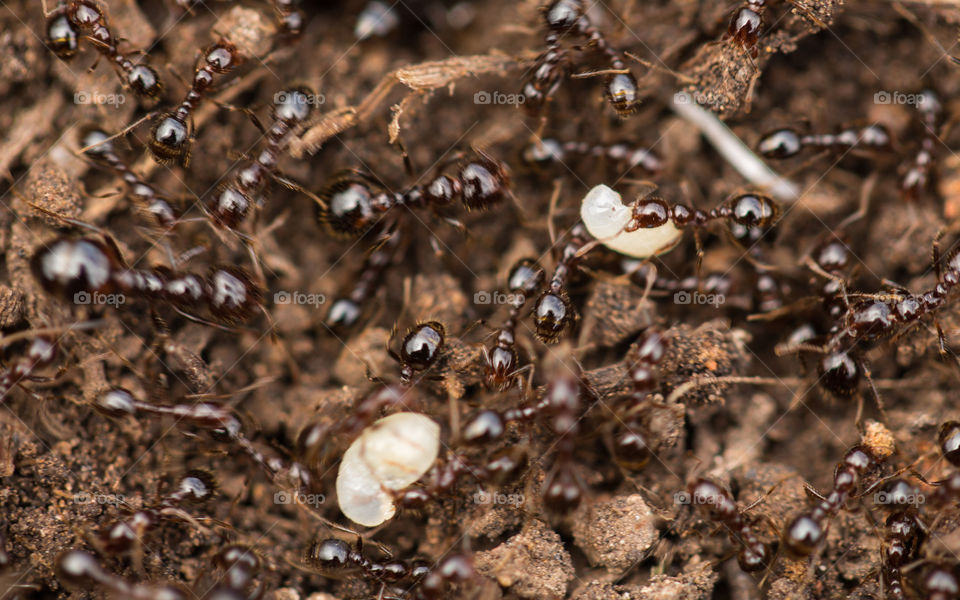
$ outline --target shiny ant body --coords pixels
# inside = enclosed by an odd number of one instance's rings
[[[140,97],[153,98],[158,96],[162,88],[157,72],[150,65],[135,63],[117,49],[118,38],[112,33],[103,9],[93,0],[71,0],[59,5],[48,17],[46,30],[47,44],[58,57],[64,60],[72,58],[77,52],[81,34],[92,42],[96,49],[123,73],[122,82]]]
[[[592,239],[582,222],[577,222],[569,233],[569,237],[561,249],[559,258],[546,289],[537,299],[533,307],[533,315],[536,335],[543,343],[555,343],[569,326],[577,320],[577,315],[568,295],[566,289],[575,268],[581,257],[580,252]]]
[[[763,16],[766,9],[766,0],[746,0],[737,10],[732,17],[725,35],[725,39],[731,39],[740,47],[749,52],[752,58],[757,58],[759,51],[757,46],[763,22]]]
[[[526,110],[534,114],[538,114],[562,82],[567,61],[567,50],[560,45],[561,39],[566,36],[582,39],[592,48],[600,52],[609,63],[611,73],[606,75],[604,91],[608,101],[620,117],[625,118],[635,113],[639,108],[640,100],[637,80],[627,68],[620,52],[610,45],[601,31],[590,23],[581,0],[552,0],[541,10],[547,32],[545,39],[546,51],[539,56],[523,89]]]
[[[380,598],[397,596],[383,596],[384,590],[389,586],[403,583],[413,587],[414,598],[425,600],[438,600],[443,597],[450,585],[467,582],[476,576],[471,560],[463,554],[449,554],[433,567],[423,560],[406,561],[392,560],[380,562],[365,557],[361,550],[352,548],[346,542],[333,538],[317,541],[310,547],[305,556],[305,562],[313,569],[327,577],[339,579],[358,574],[381,585]]]
[[[653,173],[661,171],[663,167],[662,161],[650,149],[635,147],[625,143],[605,144],[592,144],[582,141],[571,140],[563,141],[550,138],[545,138],[534,143],[525,148],[523,152],[523,159],[529,163],[564,162],[572,155],[597,158],[604,158],[616,164],[623,165],[628,171],[638,166],[647,171]]]
[[[904,198],[909,201],[916,201],[929,186],[936,156],[935,152],[938,141],[938,132],[943,112],[943,108],[939,96],[932,90],[928,89],[919,94],[918,108],[924,129],[920,148],[913,162],[904,175],[901,182],[901,192]]]
[[[652,453],[649,434],[643,421],[649,407],[647,396],[654,391],[659,378],[658,367],[669,347],[669,341],[660,330],[653,328],[645,331],[628,352],[626,359],[628,366],[628,374],[634,390],[629,394],[616,400],[615,405],[621,412],[619,430],[614,436],[613,445],[614,459],[624,468],[636,470],[642,468],[648,463]]]
[[[179,215],[168,200],[153,187],[144,181],[132,171],[126,162],[118,155],[109,135],[105,132],[97,128],[90,128],[81,137],[80,145],[87,150],[84,153],[100,164],[109,168],[119,175],[127,187],[131,200],[138,206],[143,208],[155,221],[162,229],[170,229],[176,225]]]
[[[255,159],[248,161],[236,174],[231,182],[219,190],[215,199],[208,205],[207,210],[214,222],[223,227],[234,229],[245,220],[258,200],[258,196],[266,184],[268,177],[277,177],[277,162],[289,143],[296,128],[308,120],[313,111],[316,96],[311,89],[301,86],[281,91],[276,94],[272,114],[273,123],[265,133],[266,145]]]
[[[486,363],[485,376],[487,386],[502,391],[513,384],[517,379],[522,370],[518,368],[519,358],[516,349],[516,327],[522,311],[528,299],[540,289],[545,276],[543,269],[532,259],[527,258],[519,261],[511,268],[507,283],[510,304],[508,316],[502,326],[497,330],[494,344],[489,349],[483,348]]]
[[[176,162],[184,166],[189,164],[194,134],[191,119],[217,75],[221,75],[231,72],[243,59],[237,48],[231,43],[224,39],[204,50],[202,59],[197,63],[191,87],[181,103],[172,111],[158,115],[153,119],[148,146],[151,153],[157,161],[163,163]]]
[[[431,208],[436,211],[460,201],[467,210],[484,210],[500,203],[508,194],[509,179],[505,164],[481,154],[461,163],[455,176],[439,174],[428,183],[414,185],[400,192],[391,192],[382,188],[371,176],[355,171],[339,177],[318,194],[324,203],[317,218],[335,234],[345,237],[358,237],[373,227],[377,221],[393,209],[403,206],[414,208]]]
[[[377,286],[386,270],[394,261],[399,252],[403,235],[394,225],[388,229],[374,247],[368,252],[361,268],[352,279],[353,283],[347,292],[332,303],[326,319],[327,326],[337,331],[344,331],[356,325],[363,313],[364,306],[376,292]]]
[[[885,521],[884,536],[881,561],[881,580],[885,596],[894,600],[904,600],[908,597],[904,587],[903,574],[904,567],[913,561],[924,535],[924,529],[918,518],[917,510],[920,494],[916,487],[901,478],[893,478],[884,485],[882,495],[885,501],[881,505],[889,514]]]
[[[78,238],[62,237],[38,249],[31,259],[31,268],[35,278],[47,292],[63,300],[78,303],[89,303],[90,298],[118,294],[169,303],[181,312],[206,304],[211,316],[218,322],[230,326],[248,321],[261,305],[262,293],[244,270],[230,265],[214,266],[206,276],[185,272],[179,272],[166,268],[134,269],[124,266],[115,248],[93,238]]]
[[[792,128],[785,128],[774,131],[764,136],[757,144],[757,151],[766,158],[777,159],[786,159],[797,155],[805,149],[828,150],[835,152],[844,152],[852,149],[887,150],[891,149],[891,136],[886,127],[881,124],[873,124],[858,128],[854,127],[847,128],[835,134],[801,134]]]
[[[45,336],[37,336],[30,341],[27,347],[25,355],[17,359],[8,367],[0,373],[0,403],[5,401],[12,388],[27,379],[33,376],[34,372],[52,364],[57,355],[57,347],[53,340]]]
[[[690,483],[688,487],[689,501],[702,508],[712,520],[717,521],[727,528],[730,539],[742,547],[737,555],[737,561],[743,571],[752,572],[763,570],[771,564],[772,552],[769,546],[758,538],[752,529],[730,493],[715,483],[707,479],[700,478]]]

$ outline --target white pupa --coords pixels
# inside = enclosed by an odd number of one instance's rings
[[[616,252],[636,258],[644,258],[669,251],[681,238],[683,232],[670,221],[659,227],[643,229],[628,232],[622,231],[631,218],[631,208],[623,204],[621,195],[608,186],[601,184],[592,188],[583,199],[581,207],[581,218],[588,232],[608,248]]]
[[[394,516],[396,508],[389,490],[401,490],[418,480],[434,464],[439,452],[440,426],[430,418],[420,413],[400,412],[383,418],[366,428],[344,453],[339,469],[336,484],[339,507],[345,516],[356,523],[369,527],[377,526]]]

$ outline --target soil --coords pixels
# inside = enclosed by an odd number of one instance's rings
[[[9,390],[0,409],[0,599],[109,597],[104,586],[68,585],[54,572],[59,554],[74,547],[93,552],[106,571],[148,589],[170,582],[201,598],[223,579],[212,558],[231,542],[250,545],[263,563],[256,577],[265,598],[278,600],[416,597],[418,586],[387,587],[356,572],[335,580],[313,570],[303,555],[318,538],[341,537],[375,560],[422,558],[432,565],[454,552],[470,555],[476,573],[444,598],[877,598],[885,595],[881,580],[886,511],[872,501],[869,485],[900,472],[929,497],[953,468],[939,457],[937,426],[960,415],[954,398],[960,362],[937,351],[937,325],[955,345],[960,317],[953,296],[935,315],[864,352],[883,410],[864,381],[852,397],[837,397],[818,385],[814,355],[776,352],[799,326],[811,321],[824,332],[831,325],[804,257],[853,213],[864,211],[841,230],[857,260],[846,289],[872,293],[888,281],[922,293],[938,283],[930,259],[933,240],[943,231],[942,251],[955,243],[960,202],[957,116],[960,68],[950,60],[960,15],[954,2],[767,2],[756,57],[723,36],[737,5],[679,0],[587,2],[589,19],[627,59],[644,99],[637,113],[620,119],[604,99],[600,77],[566,77],[540,117],[518,107],[475,100],[517,94],[545,42],[539,0],[408,0],[395,5],[399,25],[384,35],[357,41],[353,27],[368,1],[304,2],[305,29],[295,40],[280,36],[269,1],[198,3],[187,12],[175,0],[102,2],[123,51],[143,50],[166,84],[160,98],[140,104],[87,39],[72,61],[59,60],[46,46],[44,9],[32,0],[10,0],[0,10],[0,346],[5,369],[16,364],[36,330],[54,331],[59,351],[55,362]],[[411,391],[409,408],[430,414],[441,424],[445,461],[464,421],[482,407],[504,410],[521,402],[516,388],[502,393],[484,386],[484,351],[509,309],[477,299],[503,289],[506,274],[519,257],[534,256],[551,274],[587,189],[604,182],[631,199],[654,183],[664,198],[708,210],[732,194],[752,187],[674,107],[678,91],[686,91],[750,147],[777,127],[830,134],[852,124],[883,123],[895,138],[889,152],[811,152],[770,164],[805,192],[786,204],[760,259],[748,256],[713,224],[693,236],[651,262],[672,282],[706,272],[723,272],[733,283],[722,302],[686,305],[627,272],[621,258],[600,246],[587,254],[566,287],[579,318],[557,346],[539,342],[526,312],[516,329],[525,385],[535,395],[554,379],[559,359],[575,357],[588,390],[573,460],[586,492],[580,507],[566,516],[546,509],[541,498],[558,441],[545,420],[510,425],[501,441],[465,451],[478,464],[502,449],[522,449],[529,459],[519,476],[497,487],[468,476],[418,511],[403,511],[378,529],[360,530],[339,513],[333,482],[350,435],[331,435],[314,467],[310,505],[279,501],[291,483],[270,479],[238,446],[171,418],[108,419],[91,406],[108,388],[125,387],[141,400],[168,405],[217,398],[235,408],[256,448],[286,461],[295,454],[299,432],[312,421],[334,430],[379,381],[398,381],[399,368],[391,356],[406,329],[423,320],[441,321],[447,334],[440,361]],[[255,218],[236,234],[212,227],[199,207],[264,141],[249,112],[268,128],[274,95],[293,82],[311,86],[321,105],[279,161],[282,175],[316,193],[346,169],[366,169],[393,191],[427,179],[473,147],[509,165],[511,198],[488,211],[404,210],[402,242],[355,329],[335,332],[325,324],[331,300],[349,290],[379,232],[340,240],[318,222],[312,198],[273,181]],[[164,266],[200,272],[217,263],[241,264],[266,289],[264,311],[244,326],[227,328],[198,323],[161,302],[132,299],[117,307],[69,305],[44,292],[29,270],[34,251],[64,234],[109,237],[132,267]],[[200,51],[226,35],[247,58],[192,116],[197,135],[190,165],[158,165],[145,151],[150,125],[139,124],[114,142],[135,173],[174,200],[190,219],[165,234],[127,197],[121,178],[81,156],[78,132],[89,123],[115,133],[182,99]],[[776,548],[784,525],[832,488],[834,467],[871,422],[883,424],[895,438],[896,452],[874,471],[832,522],[826,542],[808,559],[778,551],[771,569],[747,575],[736,564],[738,547],[721,524],[676,499],[696,477],[708,477],[728,488],[759,538]],[[642,422],[656,455],[644,469],[624,469],[611,458],[611,436],[624,416],[617,399],[631,391],[627,354],[636,338],[652,325],[665,331],[670,343]],[[216,497],[163,519],[130,554],[107,553],[97,535],[103,526],[160,500],[189,468],[208,470],[218,482]],[[927,532],[902,573],[909,597],[923,597],[922,576],[932,565],[960,567],[960,512],[931,502],[918,510]],[[537,134],[547,139],[650,148],[664,163],[654,174],[605,158],[568,154],[561,163],[530,164],[521,157]],[[931,132],[934,179],[916,201],[905,201],[899,183]],[[944,107],[935,131],[928,131],[909,98],[926,87],[936,91]],[[761,317],[756,291],[757,261],[778,283],[778,311]],[[569,44],[572,75],[608,69],[599,52]],[[306,304],[276,302],[280,291],[314,299]]]

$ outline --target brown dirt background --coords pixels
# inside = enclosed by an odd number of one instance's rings
[[[480,146],[509,164],[516,203],[464,216],[470,235],[427,219],[410,219],[405,256],[391,267],[361,330],[340,338],[322,326],[326,308],[273,305],[272,292],[285,289],[334,297],[352,278],[371,239],[345,243],[316,225],[311,200],[274,184],[255,230],[269,289],[267,306],[277,333],[262,316],[239,334],[205,328],[168,313],[171,341],[160,348],[143,302],[83,315],[41,293],[26,267],[34,248],[56,236],[56,221],[30,210],[25,199],[103,227],[139,265],[168,264],[167,250],[124,198],[117,178],[76,158],[78,125],[91,121],[116,132],[143,114],[131,97],[120,107],[74,103],[76,92],[123,93],[105,60],[90,72],[96,54],[88,44],[68,66],[43,47],[44,16],[39,3],[23,0],[0,5],[0,226],[0,326],[6,334],[102,316],[102,327],[64,336],[57,365],[12,391],[0,411],[0,516],[12,562],[0,582],[3,598],[100,597],[101,592],[64,590],[51,570],[58,552],[88,545],[91,532],[124,511],[115,505],[76,501],[76,494],[122,496],[131,508],[150,504],[185,468],[209,468],[220,482],[219,496],[191,513],[217,522],[205,531],[171,520],[144,541],[142,573],[128,557],[102,557],[105,568],[136,581],[179,581],[200,596],[211,585],[210,557],[231,540],[253,545],[265,563],[261,579],[271,599],[376,597],[378,589],[359,580],[334,582],[296,567],[313,538],[331,533],[306,510],[272,501],[277,489],[240,452],[168,421],[111,422],[89,409],[92,397],[117,384],[160,402],[199,392],[223,396],[244,415],[257,445],[290,451],[301,425],[315,418],[340,420],[368,384],[360,356],[388,380],[398,369],[382,350],[392,328],[430,317],[442,319],[461,354],[446,361],[447,385],[423,384],[422,403],[450,436],[451,406],[463,417],[478,406],[510,407],[516,397],[489,393],[475,383],[486,327],[469,327],[479,318],[498,324],[506,311],[472,302],[475,291],[498,289],[515,258],[538,255],[549,269],[555,262],[547,220],[552,190],[561,186],[555,221],[560,234],[575,222],[581,196],[596,182],[615,182],[626,195],[642,174],[589,158],[535,169],[519,160],[522,150],[542,124],[544,137],[653,146],[666,168],[653,178],[666,198],[709,208],[746,184],[671,107],[674,92],[684,87],[706,99],[750,146],[774,126],[806,124],[817,132],[859,121],[883,121],[897,137],[896,151],[879,159],[799,159],[778,165],[809,192],[787,211],[767,260],[794,286],[792,299],[809,296],[801,258],[822,234],[857,209],[867,177],[876,176],[867,216],[850,228],[851,246],[863,264],[852,288],[875,291],[884,277],[918,291],[936,284],[929,266],[931,240],[960,213],[954,123],[960,71],[934,43],[953,47],[960,15],[951,2],[770,3],[756,62],[720,39],[734,3],[610,0],[589,13],[616,47],[680,73],[680,78],[630,62],[646,98],[638,114],[620,121],[603,101],[597,79],[566,79],[541,124],[512,106],[475,105],[472,95],[481,90],[515,93],[543,42],[537,1],[465,2],[475,18],[463,29],[445,23],[443,2],[407,2],[418,13],[388,37],[356,43],[352,31],[363,1],[307,3],[307,28],[295,44],[274,44],[268,4],[215,2],[181,18],[172,2],[110,1],[110,22],[129,48],[145,48],[167,85],[161,106],[175,103],[185,91],[172,72],[189,79],[198,50],[226,32],[258,56],[216,97],[256,109],[263,121],[273,94],[289,81],[305,81],[325,96],[325,116],[360,105],[362,118],[308,157],[282,159],[282,172],[316,191],[339,169],[364,165],[396,189],[408,183],[399,154],[388,142],[391,107],[404,102],[399,133],[420,175],[451,150]],[[801,313],[770,322],[747,321],[751,270],[720,235],[706,234],[705,270],[728,270],[738,283],[729,302],[719,307],[677,306],[664,297],[641,302],[642,289],[623,280],[617,256],[594,251],[570,289],[583,318],[569,339],[602,400],[624,392],[622,359],[632,336],[653,321],[669,328],[674,343],[661,371],[663,396],[690,378],[710,373],[783,378],[779,385],[709,387],[688,395],[656,424],[659,458],[637,474],[617,470],[603,444],[612,417],[598,408],[589,415],[577,458],[592,490],[580,511],[564,518],[545,513],[537,497],[551,442],[546,428],[512,432],[507,443],[529,444],[534,461],[522,480],[501,491],[525,495],[521,507],[476,505],[472,481],[422,515],[401,515],[371,537],[402,557],[438,558],[469,546],[485,582],[450,597],[639,598],[879,597],[880,512],[868,502],[834,522],[825,550],[808,565],[781,559],[765,577],[740,573],[727,535],[672,499],[695,474],[709,474],[732,488],[741,507],[763,498],[749,513],[766,541],[806,503],[802,483],[829,490],[834,465],[856,440],[856,401],[825,397],[796,356],[776,357],[772,351],[804,317]],[[884,473],[912,464],[931,481],[948,469],[935,459],[936,426],[960,413],[954,404],[958,367],[938,360],[932,327],[920,327],[893,345],[883,344],[868,354],[899,449]],[[206,103],[200,112],[193,164],[187,169],[157,167],[142,151],[148,127],[137,128],[123,152],[150,181],[173,197],[203,197],[260,139],[247,116]],[[898,193],[898,165],[912,160],[924,131],[911,106],[873,103],[877,91],[913,93],[926,85],[938,90],[945,106],[936,184],[917,205],[905,205]],[[502,67],[425,90],[397,83],[377,102],[363,104],[388,73],[427,61],[488,54]],[[186,265],[195,271],[215,262],[251,263],[237,242],[192,222],[168,240],[175,254],[200,245],[206,249]],[[932,529],[918,556],[956,562],[958,513],[925,507],[921,517]],[[694,244],[690,235],[660,262],[662,274],[694,275]],[[536,361],[539,385],[552,352],[533,339],[528,317],[518,335]],[[334,469],[321,480],[328,497],[316,513],[344,524],[333,497]],[[939,314],[948,336],[957,337],[957,312],[950,306]],[[603,66],[584,52],[573,67],[578,73]],[[3,350],[9,365],[24,348],[16,343]],[[882,418],[864,389],[867,416]],[[438,255],[427,241],[431,230],[440,239]],[[922,568],[907,572],[911,590]],[[830,26],[819,32],[809,15]]]

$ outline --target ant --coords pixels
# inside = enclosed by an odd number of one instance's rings
[[[919,94],[917,106],[924,129],[920,149],[915,158],[912,165],[903,176],[901,183],[901,192],[906,200],[913,202],[917,200],[928,186],[934,164],[937,141],[938,126],[942,116],[943,108],[938,96],[933,90],[927,89]]]
[[[759,539],[748,524],[742,512],[729,492],[710,480],[700,478],[688,485],[688,493],[691,503],[702,507],[712,520],[718,521],[727,528],[730,539],[742,547],[737,556],[738,563],[744,572],[753,572],[762,570],[770,566],[772,555],[770,547]]]
[[[485,376],[487,386],[503,391],[513,383],[526,368],[518,369],[519,358],[515,348],[515,333],[518,320],[528,298],[539,290],[546,274],[534,259],[526,258],[515,263],[508,276],[507,285],[510,296],[510,309],[506,320],[497,332],[495,341],[491,349],[484,348],[484,355],[486,363]]]
[[[381,187],[370,175],[355,170],[339,176],[318,195],[322,201],[317,219],[327,226],[330,231],[342,237],[358,237],[372,228],[380,216],[399,206],[414,208],[430,207],[436,211],[458,201],[468,210],[485,210],[501,202],[509,192],[509,179],[506,167],[503,163],[478,152],[477,156],[461,163],[455,178],[441,173],[428,183],[415,185],[400,192],[391,192]]]
[[[658,328],[651,328],[644,332],[627,353],[628,374],[634,389],[629,395],[619,398],[616,403],[620,405],[626,405],[626,413],[622,420],[621,431],[615,435],[613,443],[613,452],[616,462],[626,468],[634,470],[643,468],[650,459],[652,451],[647,430],[642,421],[648,407],[645,403],[649,394],[655,389],[658,378],[657,368],[669,348],[669,340]]]
[[[813,508],[797,516],[783,529],[782,540],[784,547],[795,556],[806,557],[813,553],[825,538],[829,523],[844,505],[868,474],[879,466],[892,452],[892,440],[884,440],[871,443],[864,442],[854,446],[847,451],[841,463],[836,466],[832,491],[825,497],[818,495],[819,499]]]
[[[304,13],[297,8],[299,0],[273,0],[273,5],[281,31],[285,34],[293,37],[298,36],[302,33],[304,22]]]
[[[232,182],[221,188],[215,199],[207,208],[209,213],[216,224],[233,230],[246,218],[258,199],[258,195],[265,185],[267,176],[277,178],[277,162],[289,143],[294,130],[308,120],[313,111],[316,96],[309,87],[299,86],[277,92],[272,112],[273,125],[265,132],[267,146],[253,159],[237,172]]]
[[[924,534],[923,527],[918,518],[916,505],[920,497],[918,489],[900,477],[888,481],[881,493],[886,501],[881,505],[890,512],[885,522],[885,534],[881,562],[881,580],[886,597],[901,600],[907,598],[904,586],[902,570],[916,553]]]
[[[35,251],[31,259],[31,268],[35,278],[47,292],[63,300],[89,304],[90,298],[115,294],[168,302],[180,313],[187,316],[183,311],[205,303],[213,319],[228,326],[246,322],[261,305],[262,293],[243,269],[230,265],[214,266],[206,276],[185,272],[178,272],[167,268],[135,269],[124,266],[115,245],[110,246],[93,238],[79,238],[61,237]]]
[[[83,152],[98,163],[107,166],[119,175],[127,186],[128,192],[135,204],[144,208],[153,218],[161,228],[168,230],[177,224],[179,215],[167,199],[136,175],[116,152],[110,137],[107,133],[97,127],[89,127],[81,136],[80,146],[87,149]]]
[[[57,354],[57,346],[53,339],[41,335],[33,338],[27,347],[26,354],[0,373],[0,403],[6,400],[7,396],[14,386],[31,377],[37,370],[52,364]]]
[[[141,509],[104,527],[96,537],[99,547],[108,554],[119,555],[128,552],[142,542],[143,537],[150,531],[158,528],[163,519],[174,517],[180,519],[193,520],[181,508],[187,504],[198,504],[209,500],[215,492],[216,482],[209,472],[201,470],[192,470],[181,476],[173,490],[159,500],[156,507]]]
[[[438,600],[444,597],[449,585],[468,582],[476,576],[471,560],[467,556],[460,554],[449,554],[432,568],[426,561],[416,560],[408,562],[399,560],[389,560],[385,562],[378,562],[363,556],[362,549],[353,549],[346,542],[333,538],[314,542],[305,554],[305,561],[312,569],[326,577],[341,579],[359,573],[364,577],[377,582],[382,586],[378,598],[384,598],[383,593],[387,586],[404,582],[413,585],[416,589],[416,598],[424,600]]]
[[[83,32],[101,54],[110,60],[124,73],[123,82],[142,98],[155,98],[160,94],[162,87],[158,74],[150,65],[134,63],[116,47],[118,40],[110,30],[104,11],[94,0],[72,0],[67,3],[62,3],[48,16],[46,33],[48,45],[58,58],[65,60],[72,58],[78,50],[79,32]]]
[[[161,114],[154,118],[148,143],[148,147],[155,160],[161,163],[177,162],[185,167],[189,164],[194,133],[189,121],[203,99],[205,93],[214,81],[214,75],[230,73],[244,59],[236,47],[228,41],[222,40],[205,49],[201,60],[197,64],[191,88],[182,101],[173,111]]]
[[[560,251],[560,256],[547,288],[537,299],[533,308],[536,337],[545,344],[555,343],[567,328],[578,318],[575,310],[565,289],[573,271],[589,242],[593,240],[582,221],[578,221],[569,232],[569,238]]]
[[[861,343],[869,345],[890,337],[945,305],[950,291],[960,282],[960,249],[950,252],[941,263],[938,238],[933,245],[934,265],[939,283],[932,289],[919,294],[914,294],[902,288],[895,288],[892,294],[851,294],[843,291],[844,309],[821,345],[817,346],[806,343],[794,344],[790,349],[813,352],[824,355],[817,366],[822,384],[830,391],[840,396],[852,396],[858,387],[861,374],[868,371],[861,357],[853,353]],[[938,337],[941,355],[947,355],[947,341],[938,323]],[[849,296],[862,297],[853,303],[849,302]],[[786,351],[781,347],[777,354],[782,354]]]
[[[399,354],[393,349],[388,347],[388,355],[400,364],[400,381],[402,385],[407,386],[412,385],[414,375],[427,371],[435,365],[443,349],[445,341],[445,327],[437,321],[425,321],[417,324],[408,331],[402,340]]]
[[[760,31],[763,23],[763,15],[766,9],[766,0],[746,0],[737,10],[732,17],[724,38],[731,39],[740,47],[750,52],[752,58],[756,59],[759,53],[758,43]]]
[[[349,291],[332,303],[326,319],[327,326],[338,331],[346,330],[354,326],[359,320],[362,314],[364,305],[375,292],[377,284],[385,271],[392,263],[399,252],[402,236],[394,222],[382,236],[372,249],[368,251],[361,269],[352,279],[353,284]]]
[[[873,150],[889,150],[891,146],[891,135],[884,125],[878,123],[860,127],[846,128],[835,134],[810,134],[802,135],[792,128],[783,128],[772,132],[761,138],[757,145],[757,151],[766,158],[777,159],[786,159],[797,155],[806,148],[810,148],[840,152],[858,148],[865,148]]]
[[[188,595],[180,586],[168,585],[157,586],[131,582],[109,572],[99,563],[93,554],[82,550],[73,549],[62,553],[55,559],[55,571],[58,579],[68,586],[81,590],[101,588],[113,596],[136,600],[187,600]]]
[[[610,66],[610,72],[606,74],[604,92],[609,103],[621,119],[636,113],[640,104],[638,83],[633,74],[628,70],[620,53],[610,45],[603,34],[590,23],[581,0],[553,0],[541,9],[547,33],[545,37],[546,51],[539,56],[523,89],[526,108],[533,114],[537,114],[559,87],[563,74],[561,69],[567,61],[567,51],[560,46],[560,37],[567,35],[582,38],[605,57]]]
[[[309,475],[301,465],[297,464],[286,466],[278,456],[267,456],[255,446],[244,433],[241,421],[229,407],[219,402],[208,400],[197,402],[184,400],[170,405],[160,405],[137,400],[131,392],[123,388],[112,388],[96,398],[92,407],[98,412],[110,418],[118,419],[129,416],[137,417],[148,416],[170,416],[203,430],[209,431],[214,438],[227,440],[236,445],[258,465],[274,483],[281,483],[281,474],[286,473],[290,478],[309,487],[311,483]]]
[[[526,147],[523,152],[523,159],[529,163],[562,162],[571,154],[609,159],[614,162],[625,164],[627,172],[638,166],[651,173],[657,173],[663,169],[663,162],[650,149],[632,147],[628,143],[602,144],[592,144],[582,141],[561,141],[554,139],[549,138],[540,140]]]

